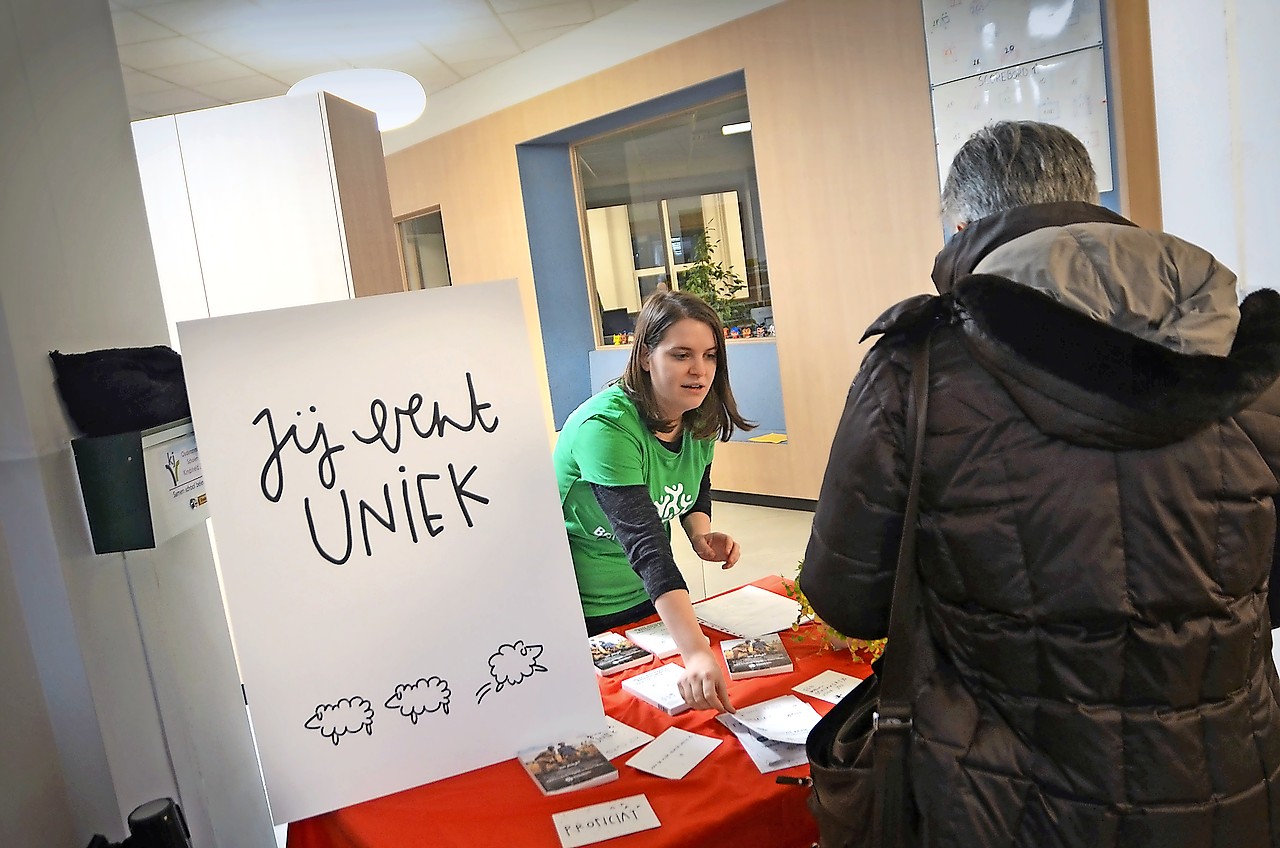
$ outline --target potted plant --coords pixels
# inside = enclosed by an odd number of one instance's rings
[[[712,240],[713,231],[709,222],[696,241],[692,262],[679,276],[680,289],[701,296],[713,309],[726,327],[739,323],[746,316],[747,310],[745,302],[735,297],[745,286],[745,282],[732,268],[714,258],[720,243],[719,239]]]

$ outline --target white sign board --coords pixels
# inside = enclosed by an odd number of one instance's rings
[[[1100,0],[922,0],[930,81],[933,85],[1102,44],[1103,38]]]
[[[1099,191],[1111,191],[1113,183],[1103,48],[1098,46],[1051,58],[1006,68],[935,86],[932,95],[940,177],[943,184],[955,154],[972,133],[993,122],[1031,120],[1058,125],[1073,133],[1089,152],[1098,180]]]
[[[497,762],[545,739],[599,731],[605,726],[573,575],[532,357],[517,287],[508,282],[412,292],[201,320],[179,324],[189,395],[210,502],[227,602],[274,820],[295,820]]]

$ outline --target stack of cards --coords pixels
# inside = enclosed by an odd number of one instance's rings
[[[657,668],[624,680],[620,683],[623,689],[639,699],[673,716],[686,711],[689,707],[678,692],[677,683],[683,671],[682,667],[676,664],[665,664]]]
[[[655,622],[626,630],[625,634],[632,642],[648,651],[659,659],[665,659],[676,654],[678,650],[674,639],[661,620]]]

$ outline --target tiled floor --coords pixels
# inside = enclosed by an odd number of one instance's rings
[[[809,535],[813,512],[801,510],[780,509],[716,501],[712,504],[713,529],[729,533],[738,541],[742,551],[739,563],[733,569],[723,570],[716,563],[705,563],[694,554],[687,539],[678,527],[673,526],[672,539],[675,557],[695,601],[736,587],[770,574],[794,577],[798,562],[802,559]]]

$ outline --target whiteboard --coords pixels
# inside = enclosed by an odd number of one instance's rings
[[[931,84],[936,86],[962,78],[1101,44],[1103,39],[1100,0],[923,0],[927,54]]]
[[[971,134],[990,123],[1005,120],[1033,120],[1062,126],[1080,139],[1089,153],[1097,175],[1099,191],[1110,191],[1113,185],[1103,48],[1098,46],[1040,61],[1028,63],[959,80],[934,87],[932,94],[940,183],[944,185],[946,175],[955,154]]]
[[[514,281],[432,289],[179,323],[186,377],[230,618],[273,818],[278,823],[296,820],[511,758],[522,748],[605,728],[552,467],[546,423],[519,293]]]

